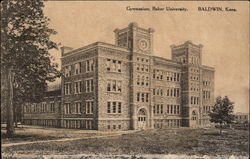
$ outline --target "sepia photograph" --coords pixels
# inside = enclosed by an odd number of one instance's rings
[[[5,159],[187,159],[249,159],[249,45],[249,1],[92,1],[2,0],[1,5],[1,156]]]

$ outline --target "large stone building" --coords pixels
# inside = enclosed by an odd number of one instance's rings
[[[62,47],[62,69],[64,72],[61,83],[61,100],[55,112],[53,117],[58,119],[56,124],[61,127],[72,128],[107,130],[120,130],[137,129],[156,128],[177,127],[181,126],[192,127],[204,126],[209,124],[208,113],[214,103],[214,68],[202,65],[202,45],[195,45],[190,40],[181,45],[171,45],[172,56],[171,60],[155,56],[153,53],[153,35],[154,31],[152,28],[146,29],[140,27],[135,23],[130,23],[129,26],[123,29],[115,29],[115,45],[102,42],[97,42],[75,50],[69,47]],[[32,122],[36,115],[28,114],[24,114],[24,121]]]

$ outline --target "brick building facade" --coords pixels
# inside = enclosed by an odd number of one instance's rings
[[[97,42],[75,50],[69,47],[62,47],[62,69],[64,72],[61,83],[61,94],[60,108],[54,115],[61,127],[87,129],[110,130],[120,130],[173,127],[185,126],[188,127],[197,127],[209,125],[208,114],[214,102],[214,68],[202,65],[202,45],[195,45],[190,40],[181,45],[171,45],[172,55],[172,60],[154,56],[153,51],[153,36],[154,30],[151,28],[147,29],[141,28],[135,23],[130,23],[129,26],[123,29],[115,29],[115,45],[109,44],[102,42]],[[34,120],[32,114],[25,113],[24,120]]]

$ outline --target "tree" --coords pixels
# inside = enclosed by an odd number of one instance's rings
[[[5,0],[1,2],[1,81],[3,85],[1,87],[1,100],[4,99],[1,103],[1,110],[5,108],[7,111],[7,135],[12,136],[14,132],[13,119],[13,110],[21,110],[14,107],[20,107],[25,102],[30,102],[39,101],[43,95],[43,92],[46,90],[48,81],[54,81],[55,78],[61,75],[57,69],[57,65],[52,60],[49,50],[53,49],[57,49],[57,44],[49,39],[51,36],[57,33],[48,27],[49,22],[49,18],[45,16],[43,10],[44,4],[43,0],[36,1],[32,0]]]
[[[212,122],[221,124],[220,125],[220,135],[222,135],[222,128],[223,124],[229,124],[233,122],[234,118],[233,111],[234,103],[230,101],[228,97],[226,96],[222,99],[220,96],[216,98],[216,102],[214,106],[212,108],[212,112],[209,113],[211,123]]]

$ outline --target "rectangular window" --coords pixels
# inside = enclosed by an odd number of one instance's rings
[[[94,102],[92,101],[86,101],[86,114],[93,114],[93,108]]]
[[[117,91],[120,92],[122,91],[122,86],[121,81],[117,81]]]
[[[72,66],[70,64],[69,66],[65,66],[65,77],[67,77],[71,75],[72,75]]]
[[[116,113],[116,102],[113,102],[113,113]]]
[[[81,93],[81,81],[78,81],[74,83],[75,85],[75,94],[77,94]]]
[[[75,75],[79,74],[81,71],[81,63],[76,63],[75,66]]]
[[[67,95],[71,94],[71,83],[68,83],[64,84],[64,94]]]
[[[121,81],[113,80],[108,80],[107,83],[107,91],[110,92],[121,92],[122,90],[122,82]]]
[[[70,103],[65,103],[64,107],[65,111],[65,114],[70,114]]]
[[[86,82],[86,93],[93,92],[94,88],[93,79],[88,80],[84,81]]]
[[[107,102],[107,113],[111,113],[111,102]]]
[[[137,93],[137,100],[139,103],[140,99],[140,93]]]
[[[106,62],[107,70],[107,71],[116,72],[122,72],[121,67],[121,61],[109,59],[107,59],[107,64]]]
[[[94,69],[94,60],[92,59],[88,60],[85,62],[86,66],[85,64],[86,68],[85,67],[86,71],[87,72],[92,72]]]
[[[122,111],[122,103],[120,102],[115,102],[117,101],[109,102],[111,101],[107,102],[107,113],[113,113],[114,114],[119,113],[119,115]],[[111,110],[112,108],[112,112]]]
[[[81,102],[76,102],[75,105],[75,113],[77,114],[81,114]]]
[[[160,113],[163,114],[163,104],[161,104],[161,106]]]
[[[147,76],[146,78],[145,85],[148,86],[149,84],[149,77]]]
[[[120,72],[121,72],[121,61],[118,61],[117,67],[117,71]]]
[[[111,60],[109,59],[107,59],[106,64],[107,71],[110,71],[111,69]]]
[[[137,85],[140,85],[140,76],[138,74],[137,79]]]
[[[121,102],[118,102],[118,113],[121,113]]]
[[[145,72],[149,72],[149,66],[145,65]]]
[[[167,72],[166,75],[167,77],[167,81],[169,81],[169,72]]]
[[[50,105],[50,112],[54,113],[55,111],[55,106],[54,102],[51,102]]]
[[[144,102],[144,93],[141,93],[141,101]]]
[[[153,113],[156,114],[156,106],[154,104],[153,109]]]
[[[109,79],[107,82],[107,91],[110,92],[111,90],[111,81]]]
[[[146,93],[146,102],[149,102],[149,95],[150,94]]]

